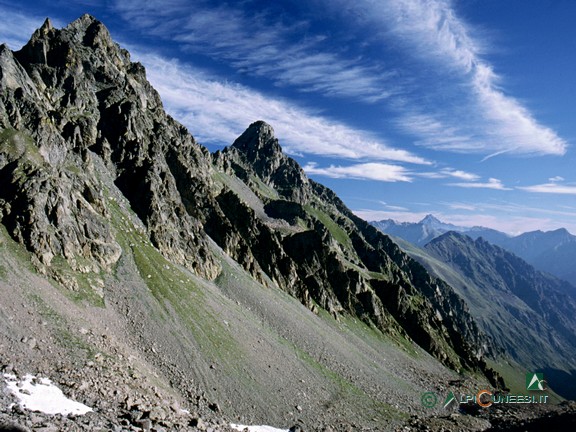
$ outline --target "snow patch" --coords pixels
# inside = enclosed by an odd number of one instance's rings
[[[31,411],[39,411],[49,415],[59,414],[66,415],[71,414],[78,415],[82,415],[93,410],[92,408],[67,398],[58,387],[46,378],[37,378],[29,374],[26,375],[23,380],[19,381],[16,376],[9,374],[4,374],[4,378],[6,382],[8,390],[18,398],[20,406]]]
[[[250,432],[289,432],[289,430],[287,429],[280,429],[269,426],[264,425],[258,426],[250,426],[235,424],[230,424],[231,428],[241,432],[247,430]]]

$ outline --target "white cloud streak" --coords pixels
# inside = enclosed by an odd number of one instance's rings
[[[542,184],[516,188],[522,190],[529,192],[551,194],[572,195],[576,195],[576,186],[566,185],[561,185],[554,182]]]
[[[571,225],[576,217],[576,209],[572,208],[568,208],[567,210],[557,210],[552,208],[538,207],[510,202],[506,201],[507,202],[476,202],[473,204],[463,202],[449,203],[441,203],[444,205],[455,210],[456,206],[464,206],[468,204],[472,207],[468,210],[480,213],[484,213],[512,215],[518,215],[514,217],[520,217],[524,215],[530,215],[534,214],[554,216],[564,216],[569,217]]]
[[[470,173],[461,170],[444,169],[444,170],[440,171],[448,176],[468,181],[474,181],[479,179],[480,177],[478,175]]]
[[[392,148],[382,141],[372,137],[369,133],[351,128],[343,124],[313,114],[288,102],[267,97],[260,93],[241,86],[207,78],[202,72],[173,60],[167,60],[158,56],[142,54],[132,48],[133,56],[146,66],[148,79],[160,93],[168,111],[187,126],[200,142],[230,145],[235,138],[253,122],[260,119],[272,124],[282,145],[288,153],[310,154],[355,159],[385,160],[417,164],[430,164],[424,159],[404,150]]]
[[[309,32],[310,23],[305,20],[286,24],[265,10],[255,13],[249,13],[230,4],[209,7],[201,2],[167,1],[146,1],[124,0],[115,4],[117,9],[127,21],[155,36],[175,41],[191,52],[199,53],[229,64],[240,72],[266,78],[280,86],[292,86],[302,91],[342,97],[353,97],[371,103],[390,97],[396,91],[387,84],[388,73],[383,73],[381,67],[358,56],[346,56],[324,48],[327,37]]]
[[[439,104],[429,103],[424,111],[414,102],[404,100],[399,104],[400,116],[396,123],[404,130],[420,137],[418,144],[439,150],[472,153],[489,153],[493,156],[505,152],[513,154],[545,154],[564,155],[568,143],[549,128],[539,123],[527,108],[516,99],[505,94],[499,87],[500,79],[485,59],[483,43],[473,37],[471,27],[458,17],[450,0],[386,0],[377,2],[360,0],[351,5],[348,1],[331,1],[333,7],[344,7],[364,25],[372,25],[380,29],[385,44],[385,38],[392,36],[404,51],[411,50],[415,57],[426,64],[434,66],[434,72],[440,74],[434,86],[438,94],[428,92],[428,96],[440,100]],[[454,91],[458,92],[458,108],[451,108],[441,98]],[[421,86],[418,91],[427,91]],[[459,85],[463,90],[455,90]]]
[[[412,180],[407,170],[403,167],[395,165],[380,163],[365,163],[346,166],[337,166],[331,165],[328,167],[318,167],[316,163],[312,162],[303,167],[304,171],[310,175],[316,175],[334,178],[342,178],[364,180],[373,180],[387,182],[409,182]]]
[[[504,95],[496,86],[498,78],[490,66],[479,61],[474,70],[473,86],[478,98],[478,103],[485,118],[494,128],[488,135],[494,137],[491,141],[492,145],[496,151],[508,150],[519,153],[526,153],[563,155],[566,151],[568,143],[557,135],[553,130],[538,123],[527,109],[521,105],[518,101],[511,97]],[[500,139],[504,144],[505,148],[499,148],[498,143]]]
[[[397,221],[414,223],[418,222],[424,218],[429,213],[421,212],[412,212],[408,210],[400,211],[381,210],[363,209],[357,209],[352,212],[359,217],[367,221],[379,221],[388,219],[392,219]]]
[[[461,180],[468,181],[475,181],[480,179],[480,176],[475,174],[451,168],[444,168],[440,170],[433,172],[426,172],[414,173],[419,177],[431,179],[435,179],[454,178]]]
[[[576,209],[560,210],[549,208],[544,208],[509,202],[488,202],[476,202],[470,205],[472,213],[447,215],[443,217],[453,223],[466,226],[477,225],[484,226],[515,234],[535,230],[552,230],[560,228],[566,228],[576,234]],[[458,205],[464,206],[468,203],[453,203],[446,206],[456,209]]]
[[[353,3],[346,0],[316,0],[316,14],[290,22],[273,14],[269,8],[249,11],[231,3],[212,5],[201,2],[190,3],[182,0],[141,2],[134,0],[116,1],[116,9],[130,24],[152,35],[176,42],[191,52],[202,54],[229,65],[238,72],[267,79],[279,86],[285,86],[305,92],[349,98],[371,103],[388,102],[397,112],[395,123],[405,132],[417,137],[416,144],[442,151],[487,154],[492,157],[502,154],[545,154],[564,155],[569,144],[553,130],[539,123],[523,104],[500,89],[500,78],[484,58],[485,44],[475,33],[474,29],[456,14],[451,0],[359,0]],[[373,47],[377,41],[382,48],[394,46],[406,63],[391,66],[378,56],[366,55],[362,46],[353,43],[348,47],[337,47],[328,36],[315,31],[314,25],[327,9],[340,14],[343,31],[334,34],[353,33],[354,28],[374,28],[374,33],[367,44]],[[416,70],[431,69],[432,77],[423,78]],[[404,80],[407,75],[412,84],[410,89]]]
[[[450,183],[447,185],[454,186],[464,188],[478,188],[498,190],[512,190],[511,188],[505,187],[499,179],[489,178],[487,182],[479,182],[457,183]]]

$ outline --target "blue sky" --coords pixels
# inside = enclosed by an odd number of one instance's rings
[[[234,2],[167,0],[134,1],[30,1],[20,5],[0,0],[0,40],[17,50],[48,15],[58,28],[88,12],[106,24],[115,40],[132,52],[132,58],[145,64],[148,78],[161,94],[166,109],[212,151],[229,144],[252,122],[260,118],[272,124],[283,148],[301,164],[309,176],[333,189],[355,213],[369,220],[391,218],[402,221],[417,221],[430,212],[442,220],[462,225],[482,225],[513,233],[564,227],[576,234],[576,170],[575,143],[576,59],[576,2],[565,0],[379,0],[238,1]]]

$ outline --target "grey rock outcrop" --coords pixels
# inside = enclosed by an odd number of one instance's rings
[[[430,277],[424,268],[405,254],[387,237],[353,214],[332,191],[309,179],[294,160],[283,154],[271,127],[259,121],[252,124],[230,147],[214,155],[216,167],[242,179],[263,202],[266,215],[286,222],[292,230],[279,230],[257,218],[253,210],[230,192],[225,192],[217,198],[226,217],[224,230],[221,219],[208,218],[207,231],[215,241],[240,262],[245,259],[245,267],[255,275],[264,273],[314,311],[317,304],[337,317],[342,312],[355,315],[385,331],[409,337],[452,368],[481,368],[498,386],[502,384],[482,360],[482,356],[492,351],[491,342],[480,332],[465,304],[444,281]]]
[[[103,198],[102,173],[94,168],[93,157],[101,158],[115,182],[132,204],[132,208],[144,223],[154,245],[171,260],[194,269],[198,274],[210,279],[216,276],[219,268],[209,253],[198,220],[187,211],[177,188],[184,182],[192,183],[196,176],[199,195],[204,195],[202,188],[209,184],[210,165],[206,150],[199,146],[185,129],[164,112],[159,96],[146,80],[144,68],[139,64],[130,62],[129,54],[112,41],[106,28],[92,17],[86,15],[61,30],[54,29],[48,19],[21,50],[13,54],[3,46],[0,51],[3,91],[0,103],[0,126],[3,130],[0,163],[0,174],[5,187],[1,193],[4,222],[14,237],[25,243],[43,265],[50,265],[53,257],[62,255],[76,270],[81,257],[108,271],[122,253],[114,237],[109,206]],[[193,209],[194,204],[188,191],[188,209]]]

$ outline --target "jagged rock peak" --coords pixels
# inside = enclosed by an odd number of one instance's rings
[[[303,171],[296,161],[284,154],[272,127],[262,120],[252,123],[242,135],[225,152],[229,158],[242,161],[244,168],[254,173],[266,184],[275,189],[281,196],[301,203],[305,202],[310,192],[308,179]],[[236,175],[243,178],[242,170],[236,169]]]
[[[111,38],[108,31],[104,24],[91,15],[85,14],[79,18],[72,22],[64,28],[64,30],[71,31],[78,33],[84,33],[88,32],[90,28],[96,28],[103,29],[108,37]]]
[[[117,55],[120,48],[113,42],[107,27],[91,15],[86,14],[62,29],[55,29],[48,17],[41,27],[35,31],[28,43],[19,51],[15,53],[18,59],[24,64],[42,64],[54,67],[70,66],[71,62],[69,56],[76,47],[84,46],[93,49],[100,48]]]
[[[44,33],[49,31],[53,29],[54,28],[51,22],[50,18],[47,17],[44,22],[42,26],[38,29],[39,31]]]
[[[31,41],[40,39],[44,37],[50,33],[51,32],[55,30],[50,19],[50,18],[47,17],[44,22],[40,28],[36,29],[31,38]]]
[[[8,46],[4,43],[0,44],[0,56],[2,56],[9,55],[11,58],[12,56],[12,52]]]
[[[255,160],[260,155],[272,156],[279,153],[282,153],[282,149],[274,135],[274,130],[269,124],[261,120],[259,120],[251,124],[241,136],[235,140],[232,146],[241,151],[247,156],[249,160]]]

